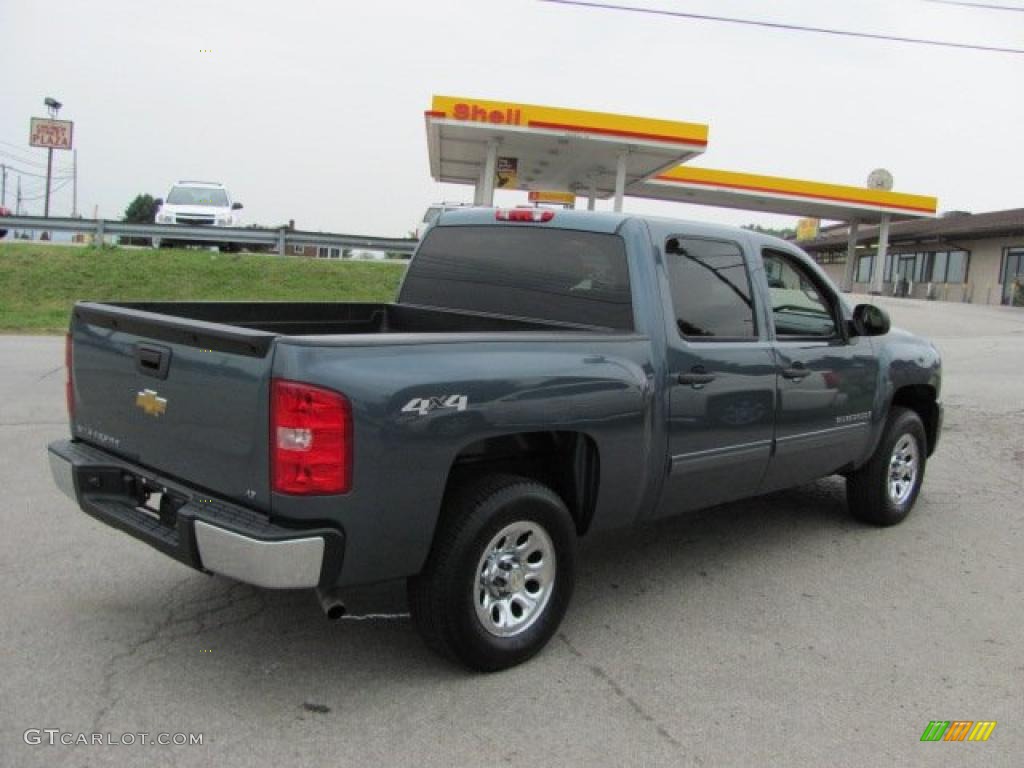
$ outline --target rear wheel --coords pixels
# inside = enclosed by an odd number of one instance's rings
[[[873,525],[888,526],[901,522],[911,511],[919,493],[924,477],[926,461],[926,434],[920,418],[915,411],[895,406],[890,413],[885,430],[873,456],[864,466],[847,476],[847,497],[850,510],[858,518]]]
[[[496,671],[524,662],[542,649],[556,631],[566,611],[574,586],[576,535],[571,517],[560,497],[544,485],[523,477],[498,475],[463,484],[449,494],[430,556],[422,573],[409,580],[409,599],[414,622],[429,647],[479,671]]]

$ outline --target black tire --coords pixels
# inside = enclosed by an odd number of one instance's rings
[[[904,520],[913,507],[923,482],[927,459],[927,437],[921,420],[916,412],[902,407],[893,407],[888,417],[884,432],[874,453],[867,463],[847,476],[847,497],[849,509],[855,517],[867,523],[879,526],[892,526]],[[891,462],[897,445],[901,444],[905,437],[914,440],[916,452],[916,470],[912,482],[907,483],[908,488],[902,494],[894,494],[890,489]]]
[[[408,581],[409,604],[414,623],[429,648],[477,671],[494,672],[525,662],[541,650],[557,630],[569,604],[574,586],[577,534],[570,514],[561,498],[545,485],[523,477],[508,475],[491,475],[460,483],[447,494],[431,553],[422,572]],[[538,527],[548,538],[546,544],[553,546],[554,571],[547,600],[537,600],[536,615],[527,615],[526,626],[511,636],[497,636],[485,626],[485,619],[478,616],[476,600],[483,600],[479,567],[495,537],[512,524]],[[510,617],[516,604],[509,602],[506,606]]]

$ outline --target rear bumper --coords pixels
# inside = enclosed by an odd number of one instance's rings
[[[344,536],[340,530],[322,527],[297,529],[275,524],[263,513],[207,496],[105,452],[79,442],[64,440],[49,444],[49,462],[55,484],[89,515],[146,543],[178,561],[202,571],[218,573],[240,581],[267,588],[300,588],[334,585],[340,572],[344,549]],[[145,493],[161,493],[166,500],[159,513],[139,507]]]

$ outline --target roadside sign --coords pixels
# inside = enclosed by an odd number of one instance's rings
[[[576,195],[571,192],[538,190],[531,190],[528,194],[528,199],[530,203],[551,204],[557,204],[569,206],[574,206]]]
[[[68,150],[72,148],[73,125],[72,121],[33,117],[30,120],[30,137],[29,142],[30,146],[57,149],[64,149]]]
[[[516,189],[518,186],[518,159],[513,157],[498,157],[496,166],[497,188],[502,189]]]
[[[818,236],[820,224],[820,220],[816,218],[800,218],[797,224],[797,241],[813,240]]]

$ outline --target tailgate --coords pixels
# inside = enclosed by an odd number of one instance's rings
[[[111,305],[83,303],[76,305],[72,321],[74,409],[72,428],[75,437],[174,478],[256,508],[269,509],[268,403],[274,334],[235,326],[203,322]]]

